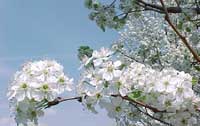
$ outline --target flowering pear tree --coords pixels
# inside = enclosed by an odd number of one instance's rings
[[[106,110],[109,117],[116,120],[118,126],[200,126],[200,58],[200,1],[196,0],[171,0],[167,1],[159,0],[114,0],[108,3],[99,0],[85,0],[86,7],[91,10],[89,18],[95,21],[104,32],[107,28],[122,29],[119,33],[119,39],[112,44],[110,48],[103,47],[98,50],[94,50],[87,46],[81,46],[78,51],[78,57],[81,61],[80,72],[80,77],[76,82],[63,73],[63,66],[53,60],[44,60],[24,63],[20,71],[17,71],[12,80],[7,95],[10,102],[10,108],[18,126],[38,126],[38,118],[44,115],[44,110],[69,100],[76,100],[93,113],[97,113],[96,106]],[[61,97],[58,95],[70,91],[75,91],[77,96],[71,97]]]

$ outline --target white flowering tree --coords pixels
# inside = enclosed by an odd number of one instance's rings
[[[81,62],[80,71],[81,75],[74,85],[73,79],[64,74],[62,66],[55,61],[49,60],[44,60],[25,63],[20,71],[17,71],[9,87],[8,96],[10,103],[10,108],[18,126],[37,126],[39,117],[44,115],[44,110],[65,101],[72,100],[77,100],[84,106],[93,113],[97,113],[96,106],[99,105],[101,109],[106,109],[109,117],[115,119],[118,126],[200,126],[200,89],[199,85],[200,71],[200,16],[200,0],[170,0],[166,1],[162,0],[114,0],[109,3],[96,0],[85,0],[85,6],[91,10],[90,19],[96,21],[97,25],[104,31],[108,28],[121,29],[119,39],[113,43],[110,49],[102,47],[100,50],[94,50],[87,46],[80,47],[78,56]],[[70,91],[75,91],[78,96],[64,98],[59,96],[61,93]]]

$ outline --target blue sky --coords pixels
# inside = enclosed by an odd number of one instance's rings
[[[12,119],[9,118],[9,112],[8,103],[5,96],[8,84],[12,76],[20,67],[20,65],[29,60],[35,60],[47,58],[54,59],[64,65],[66,73],[77,80],[79,73],[78,69],[79,65],[79,62],[77,58],[77,50],[80,45],[88,45],[96,49],[100,48],[102,46],[109,46],[115,39],[116,41],[118,35],[116,31],[108,30],[103,32],[91,21],[88,18],[89,11],[84,7],[83,0],[0,0],[0,76],[0,126],[14,126]],[[114,121],[107,118],[105,110],[99,110],[99,114],[95,115],[87,111],[76,101],[63,103],[52,109],[47,110],[45,117],[40,120],[41,123],[50,126],[56,126],[54,125],[63,126],[69,125],[78,126],[114,126]]]

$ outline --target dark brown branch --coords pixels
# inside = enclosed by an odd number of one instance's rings
[[[159,110],[156,108],[146,104],[132,99],[127,96],[123,96],[116,94],[118,95],[110,95],[113,97],[120,97],[125,100],[130,101],[128,102],[134,103],[141,106],[149,109],[153,111],[154,112],[166,112],[166,110],[162,111],[163,110]],[[65,101],[76,100],[78,100],[80,103],[82,101],[82,97],[80,96],[76,96],[78,97],[65,98],[57,97],[54,101],[48,102],[48,104],[46,108],[48,108],[56,105]]]
[[[159,112],[165,112],[165,113],[168,111],[164,110],[160,110],[156,108],[142,102],[138,101],[132,99],[127,96],[122,96],[118,94],[114,95],[110,95],[113,97],[120,97],[124,100],[128,101],[132,104],[133,103],[142,107],[143,107],[147,108],[156,113]],[[65,101],[77,100],[78,102],[82,102],[82,98],[84,97],[78,96],[77,97],[65,98],[58,97],[54,100],[50,102],[48,102],[47,107],[44,108],[49,108],[53,106],[55,106]],[[197,111],[199,111],[198,108]]]
[[[132,99],[127,96],[116,95],[112,95],[110,96],[116,97],[120,97],[125,100],[129,101],[130,103],[134,103],[141,106],[149,109],[156,113],[157,112],[166,112],[166,110],[160,110],[156,108],[142,102],[137,101]]]
[[[65,101],[76,100],[78,100],[80,103],[82,99],[83,98],[79,96],[77,97],[65,98],[57,97],[54,101],[48,102],[48,104],[46,108],[49,108],[56,105]]]
[[[115,4],[116,0],[112,0],[114,1],[108,6],[113,6]]]
[[[138,62],[141,62],[139,61],[133,57],[130,56],[126,54],[122,51],[118,49],[117,52],[118,52],[122,55],[130,59],[131,60]]]
[[[164,13],[163,10],[162,10],[155,8],[152,7],[147,5],[148,4],[144,4],[142,1],[142,3],[138,1],[135,1],[136,4],[141,7],[146,11],[148,11],[148,10],[160,13]]]
[[[188,10],[196,12],[198,14],[200,14],[200,8],[196,7],[197,8],[182,8],[178,6],[176,7],[166,7],[167,12],[170,13],[183,13],[183,10]],[[159,12],[163,12],[164,14],[165,10],[162,6],[155,4],[147,3],[142,0],[137,0],[136,2],[142,3],[144,6],[142,7],[150,7],[156,9],[161,11]]]
[[[171,126],[171,124],[162,120],[151,115],[147,112],[146,108],[145,107],[146,112],[142,111],[137,105],[137,104],[130,103],[132,104],[130,105],[132,105],[140,112],[151,118],[160,122],[167,125]]]
[[[160,0],[161,3],[165,13],[165,19],[171,27],[179,37],[188,49],[192,54],[193,56],[197,61],[198,62],[200,63],[200,58],[196,51],[194,50],[185,37],[185,36],[182,35],[177,29],[171,21],[170,18],[169,13],[166,7],[165,6],[164,2],[162,1],[164,0]]]
[[[160,5],[156,4],[148,3],[142,0],[136,0],[135,2],[137,5],[142,7],[143,8],[145,9],[143,10],[150,10],[160,13],[165,13],[164,8]],[[200,9],[197,5],[197,7],[188,8],[184,8],[180,7],[178,2],[179,1],[175,0],[177,4],[177,6],[171,7],[166,7],[166,8],[169,14],[170,13],[183,13],[185,9],[186,10],[190,10],[192,12],[196,12],[194,13],[200,14]],[[114,1],[104,9],[106,9],[110,7],[114,6],[114,5],[116,2],[116,0],[112,0]]]
[[[111,4],[105,7],[104,9],[107,9],[113,6],[114,6],[114,5],[117,0],[113,0]]]

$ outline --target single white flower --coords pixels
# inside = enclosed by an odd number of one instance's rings
[[[161,75],[159,78],[159,80],[156,84],[155,87],[158,92],[165,92],[169,93],[170,92],[174,92],[175,91],[175,87],[176,83],[178,80],[177,81],[175,77],[174,79],[171,75],[167,75],[165,76]]]
[[[65,90],[70,91],[72,91],[73,87],[73,82],[74,80],[69,78],[66,76],[62,75],[62,76],[58,78],[57,85],[57,87],[56,87],[58,91],[59,94],[64,92]]]
[[[100,101],[99,104],[101,108],[105,108],[108,112],[108,116],[111,118],[120,117],[123,113],[124,115],[124,110],[125,112],[128,107],[126,101],[125,101],[120,97],[112,97],[111,99],[110,97],[110,102],[103,100]]]
[[[26,97],[30,99],[33,97],[31,96],[32,88],[29,86],[31,85],[26,82],[18,81],[20,82],[17,82],[13,83],[13,84],[9,90],[8,94],[7,95],[9,100],[13,99],[14,98],[18,100],[16,101],[21,101],[25,99]]]
[[[95,50],[92,55],[92,58],[94,58],[93,62],[94,64],[94,66],[98,66],[102,64],[103,62],[104,61],[109,59],[109,57],[113,52],[108,49],[103,47],[103,48],[100,49],[100,51],[97,51]]]
[[[119,68],[121,65],[121,61],[115,61],[114,63],[111,61],[107,61],[109,62],[105,62],[102,67],[99,71],[100,74],[102,74],[102,78],[106,80],[107,81],[111,81],[113,78],[120,77],[120,76],[122,72],[123,71],[119,70]]]

